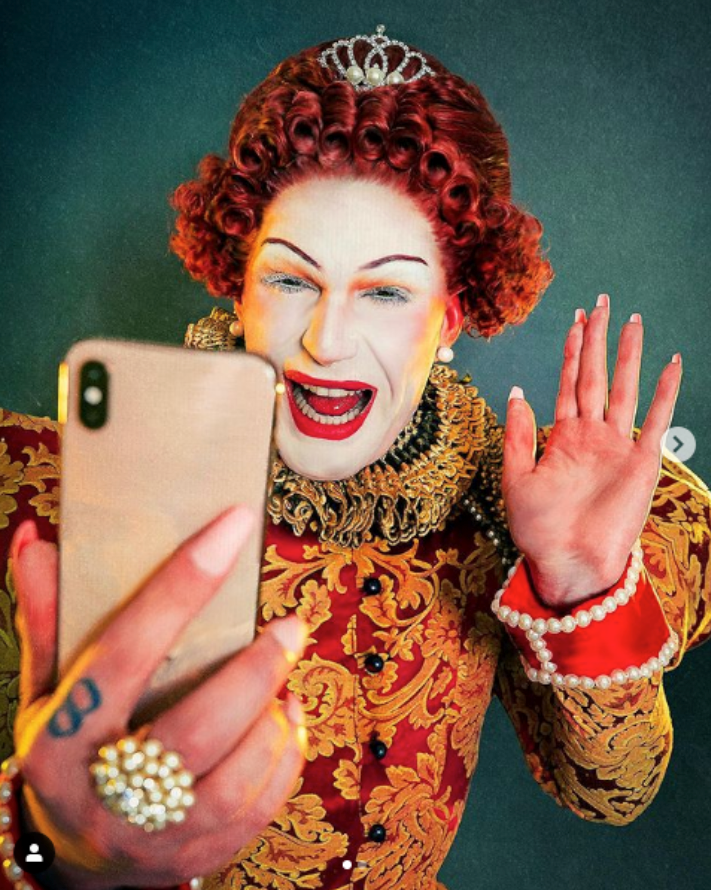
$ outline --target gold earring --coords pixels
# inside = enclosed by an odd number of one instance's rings
[[[184,340],[184,346],[187,348],[213,350],[218,351],[236,349],[236,342],[239,336],[236,332],[243,323],[233,314],[217,307],[212,309],[210,315],[202,318],[193,324],[188,325]]]

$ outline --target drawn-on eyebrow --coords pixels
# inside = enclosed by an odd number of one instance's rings
[[[421,257],[398,254],[383,257],[367,263],[359,267],[359,271],[375,268],[386,263],[403,260],[422,263],[427,266],[427,262]],[[281,244],[294,252],[311,265],[320,270],[321,266],[307,254],[287,240],[273,237],[264,239],[263,246],[268,243]]]

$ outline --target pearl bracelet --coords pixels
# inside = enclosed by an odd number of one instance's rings
[[[560,618],[536,618],[501,604],[502,597],[525,556],[520,556],[510,570],[502,588],[496,593],[491,608],[500,620],[510,626],[525,631],[531,649],[541,664],[540,669],[532,668],[522,656],[522,662],[529,679],[534,682],[586,689],[607,689],[611,686],[650,677],[669,663],[678,648],[679,642],[677,634],[673,631],[658,653],[639,666],[630,666],[624,670],[618,669],[594,678],[570,673],[564,675],[558,671],[545,634],[571,633],[577,629],[584,629],[596,621],[601,621],[618,608],[625,606],[636,593],[638,580],[643,568],[643,551],[638,538],[632,550],[632,557],[622,585],[599,604]]]
[[[19,765],[16,758],[10,757],[0,765],[0,852],[3,872],[13,890],[42,890],[40,884],[33,880],[17,863],[14,858],[14,848],[20,834],[17,796],[22,782]],[[197,877],[177,886],[176,890],[200,890],[204,879]]]

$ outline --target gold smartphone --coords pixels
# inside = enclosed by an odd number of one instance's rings
[[[127,341],[93,339],[73,345],[60,369],[60,421],[63,425],[60,515],[60,596],[58,622],[58,664],[60,676],[116,611],[183,541],[231,505],[244,502],[263,518],[272,451],[276,377],[271,365],[254,355],[196,350]],[[134,716],[144,719],[168,706],[228,657],[255,639],[264,521],[252,535],[223,586],[182,635],[155,674]]]

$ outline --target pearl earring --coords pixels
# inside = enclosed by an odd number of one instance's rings
[[[243,335],[244,329],[242,321],[240,319],[236,319],[230,323],[229,327],[229,331],[232,336],[236,337],[240,337]]]
[[[454,352],[450,347],[446,346],[441,346],[437,351],[436,356],[439,361],[444,363],[448,363],[452,361],[454,356]]]

